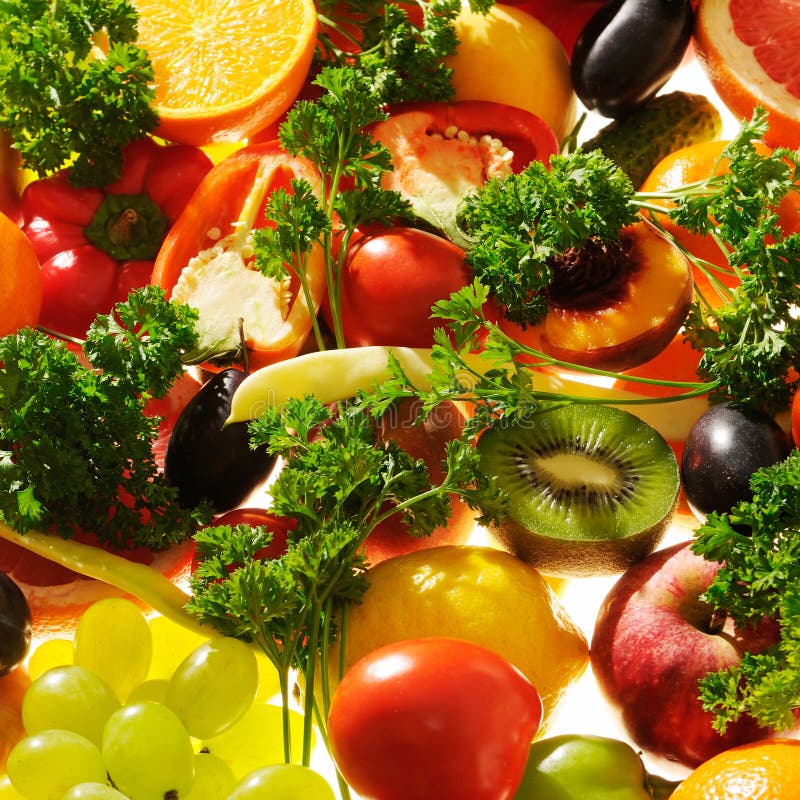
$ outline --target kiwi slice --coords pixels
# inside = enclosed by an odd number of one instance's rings
[[[660,434],[634,415],[609,406],[574,403],[543,408],[512,423],[487,430],[477,443],[482,471],[508,493],[510,501],[508,516],[498,524],[488,525],[489,533],[498,543],[545,574],[564,577],[606,575],[621,572],[653,550],[666,532],[677,504],[680,482],[676,456]]]

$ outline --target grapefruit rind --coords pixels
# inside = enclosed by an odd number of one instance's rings
[[[770,128],[764,139],[773,146],[781,145],[792,148],[800,147],[800,99],[767,73],[757,58],[755,48],[742,41],[736,31],[730,11],[731,0],[704,0],[699,5],[695,33],[695,41],[698,59],[718,95],[733,114],[741,118],[749,118],[757,104],[763,106],[768,111]],[[784,18],[781,28],[791,26],[791,20]],[[770,34],[770,28],[764,26],[765,44]]]

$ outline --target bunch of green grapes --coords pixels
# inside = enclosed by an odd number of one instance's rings
[[[333,800],[334,795],[326,780],[309,768],[283,764],[283,709],[268,701],[278,692],[278,676],[269,662],[241,641],[227,637],[206,639],[160,617],[150,620],[130,601],[114,598],[95,603],[81,618],[73,641],[50,639],[33,652],[28,665],[33,680],[22,702],[22,717],[26,735],[8,755],[7,775],[0,778],[0,800],[165,800],[255,800],[261,797],[303,797],[312,800]],[[290,709],[290,728],[298,744],[302,739],[302,716]]]

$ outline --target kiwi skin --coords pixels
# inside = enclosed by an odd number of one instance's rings
[[[556,435],[569,441],[578,434],[586,442],[586,425],[602,429],[614,424],[615,418],[626,427],[619,427],[630,439],[629,447],[638,447],[638,458],[650,459],[639,463],[656,465],[656,456],[669,458],[673,468],[658,475],[658,485],[669,493],[660,496],[653,509],[660,509],[660,518],[651,514],[646,526],[625,535],[597,535],[603,524],[598,520],[598,526],[561,528],[550,520],[540,519],[541,526],[548,532],[540,532],[530,527],[537,524],[535,516],[525,520],[529,524],[523,524],[508,513],[500,522],[487,522],[485,527],[491,541],[544,574],[563,578],[604,576],[618,574],[642,559],[658,546],[669,528],[678,505],[680,485],[677,464],[674,454],[662,437],[648,425],[628,412],[613,408],[575,403],[570,406],[575,415],[572,425],[578,425],[561,431]],[[482,465],[498,462],[488,453],[524,442],[525,431],[501,432],[497,430],[478,441],[478,450],[482,451]],[[537,438],[529,441],[532,447],[552,448],[553,438]],[[563,417],[568,409],[553,409],[554,419]],[[536,430],[537,425],[523,426],[526,431]],[[495,473],[502,487],[505,477]]]
[[[657,548],[670,526],[678,502],[677,495],[671,512],[660,522],[634,535],[615,540],[575,540],[557,539],[531,531],[509,517],[504,518],[501,523],[487,525],[487,531],[491,540],[543,574],[560,578],[606,576],[621,573],[648,555]]]

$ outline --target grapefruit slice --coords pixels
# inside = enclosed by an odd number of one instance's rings
[[[719,96],[733,114],[741,118],[749,118],[757,105],[763,106],[769,114],[769,130],[765,140],[773,146],[781,145],[793,148],[800,146],[800,4],[795,0],[701,0],[698,9],[695,31],[695,41],[698,59]]]

